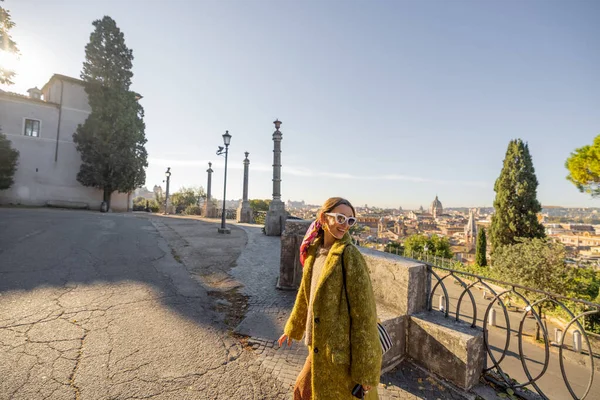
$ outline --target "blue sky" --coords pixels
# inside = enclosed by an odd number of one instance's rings
[[[21,92],[32,86],[41,87],[54,72],[79,77],[93,20],[108,15],[115,19],[135,57],[133,89],[143,94],[148,154],[147,187],[161,183],[167,166],[172,167],[172,187],[206,185],[207,161],[213,161],[213,194],[222,198],[224,160],[214,154],[226,129],[231,133],[227,199],[241,198],[244,151],[250,151],[250,198],[271,198],[273,120],[282,120],[282,198],[318,203],[331,196],[342,195],[356,204],[411,208],[429,204],[437,194],[445,206],[491,206],[494,198],[493,184],[500,172],[507,145],[513,137],[528,141],[539,181],[538,198],[545,205],[600,206],[565,180],[564,162],[573,149],[592,142],[600,132],[600,1],[517,1],[261,1],[8,0],[4,2],[17,26],[12,32],[21,49],[20,75],[11,90]]]

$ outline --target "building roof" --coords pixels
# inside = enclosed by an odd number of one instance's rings
[[[59,106],[59,104],[52,102],[44,101],[46,100],[32,98],[26,95],[21,94],[12,92],[8,92],[3,90],[0,90],[0,96],[5,97],[11,97],[18,100],[32,102],[32,103],[43,104],[51,106]]]
[[[53,74],[52,76],[47,83],[43,86],[41,90],[45,91],[46,87],[51,84],[54,80],[59,80],[73,83],[81,85],[84,85],[84,81],[80,79],[75,78],[60,74]]]
[[[75,78],[60,74],[53,74],[52,76],[47,83],[43,86],[41,90],[45,91],[46,87],[51,84],[54,80],[58,80],[62,81],[69,82],[83,86],[85,85],[85,81],[81,80],[82,79]],[[136,98],[139,102],[143,97],[142,95],[136,92],[132,91],[136,96]]]

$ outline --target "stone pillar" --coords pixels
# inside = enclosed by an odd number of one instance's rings
[[[312,221],[302,220],[287,220],[285,224],[285,228],[281,236],[280,272],[276,288],[280,289],[289,290],[294,290],[299,287],[302,276],[302,267],[299,256],[299,250],[304,236]]]
[[[285,226],[285,222],[287,218],[287,214],[285,210],[285,205],[281,200],[281,146],[282,134],[279,129],[282,121],[276,120],[274,122],[276,129],[273,135],[274,146],[273,179],[273,199],[270,204],[265,223],[265,232],[267,236],[280,236]]]
[[[249,161],[248,157],[249,153],[245,151],[245,159],[243,160],[244,168],[243,194],[243,198],[241,203],[237,210],[237,222],[248,223],[252,223],[253,219],[252,210],[248,198],[248,190],[249,168]]]
[[[217,210],[213,201],[211,193],[212,173],[214,172],[211,167],[213,163],[209,162],[209,168],[207,171],[208,175],[207,188],[207,197],[203,209],[203,213],[204,217],[211,218],[217,218]]]

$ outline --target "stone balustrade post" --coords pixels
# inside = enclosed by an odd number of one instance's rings
[[[581,353],[582,351],[582,338],[581,333],[578,329],[573,332],[573,351],[577,353]]]
[[[245,159],[243,160],[244,168],[243,194],[243,198],[241,203],[237,210],[236,216],[238,222],[247,223],[253,223],[253,214],[248,198],[249,165],[250,162],[248,158],[249,153],[245,151]]]
[[[273,197],[268,210],[265,223],[265,232],[267,236],[280,236],[285,228],[287,213],[285,209],[285,205],[281,200],[281,148],[282,134],[279,129],[282,123],[278,120],[274,121],[276,129],[273,135],[274,146],[273,167]]]
[[[494,327],[498,326],[497,325],[497,321],[496,310],[493,308],[491,308],[488,318],[488,325]]]
[[[214,172],[212,169],[212,162],[208,162],[209,167],[207,171],[208,176],[207,183],[207,195],[205,203],[203,209],[203,216],[207,218],[217,218],[218,211],[213,202],[212,195],[212,173]]]
[[[563,333],[562,329],[558,328],[555,328],[555,342],[556,344],[560,344],[562,339]]]

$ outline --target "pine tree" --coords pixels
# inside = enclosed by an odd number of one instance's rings
[[[0,84],[10,85],[14,83],[12,80],[16,72],[2,66],[2,58],[9,53],[18,54],[19,52],[17,45],[10,35],[9,31],[16,25],[12,20],[9,11],[2,7],[0,7]]]
[[[91,113],[83,125],[79,125],[73,137],[82,158],[82,164],[77,177],[78,181],[84,185],[98,188],[104,191],[104,199],[110,208],[110,198],[113,191],[131,192],[145,183],[145,167],[147,167],[147,152],[145,148],[145,125],[143,121],[144,111],[138,101],[139,95],[130,91],[133,55],[131,50],[126,47],[124,36],[112,18],[106,16],[102,19],[92,22],[95,29],[90,36],[90,41],[85,48],[86,56],[81,77],[84,81]]]
[[[475,259],[477,265],[481,267],[487,266],[486,252],[487,250],[487,242],[485,230],[484,228],[481,228],[478,233],[477,240],[476,256]]]
[[[13,149],[11,143],[0,130],[0,190],[4,190],[10,188],[14,182],[13,178],[18,161],[19,153],[17,150]]]
[[[538,221],[537,215],[541,210],[541,205],[537,199],[537,189],[538,183],[532,161],[527,144],[520,139],[515,139],[509,143],[501,173],[495,183],[494,189],[496,193],[494,203],[495,213],[492,218],[490,233],[492,252],[501,246],[517,244],[516,238],[545,238],[544,226]]]
[[[566,161],[565,166],[569,171],[569,174],[566,179],[570,181],[582,192],[588,193],[593,197],[600,197],[600,134],[594,140],[592,145],[587,145],[575,150]]]

